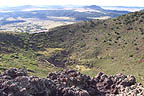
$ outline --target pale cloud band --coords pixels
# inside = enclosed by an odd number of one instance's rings
[[[13,6],[28,5],[93,5],[108,6],[139,6],[144,7],[144,0],[0,0],[0,6]]]

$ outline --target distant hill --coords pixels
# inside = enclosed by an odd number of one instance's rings
[[[96,10],[103,10],[100,6],[92,5],[90,6],[84,6],[84,8],[88,8]]]

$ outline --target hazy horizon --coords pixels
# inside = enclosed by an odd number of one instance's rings
[[[53,1],[47,0],[36,0],[38,1],[34,0],[23,1],[21,0],[0,0],[0,7],[12,7],[16,6],[31,5],[37,6],[52,5],[80,5],[78,6],[83,5],[81,6],[86,5],[91,5],[106,6],[122,6],[137,7],[144,7],[144,0],[90,0],[92,1],[88,0],[74,0],[70,1],[66,0],[51,0]]]

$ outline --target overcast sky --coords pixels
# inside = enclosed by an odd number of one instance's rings
[[[14,6],[29,5],[93,5],[108,6],[139,6],[144,7],[144,0],[0,0],[0,6]]]

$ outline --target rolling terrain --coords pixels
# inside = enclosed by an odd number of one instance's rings
[[[10,67],[25,68],[29,70],[29,74],[35,75],[43,77],[49,73],[55,70],[62,70],[63,68],[72,69],[76,69],[81,72],[88,75],[93,76],[99,72],[103,72],[109,74],[115,74],[121,72],[125,74],[131,74],[135,76],[139,82],[144,83],[144,70],[143,72],[144,64],[144,23],[144,11],[138,11],[140,12],[129,13],[129,14],[114,18],[105,20],[92,20],[63,26],[57,27],[52,29],[47,32],[36,33],[32,34],[24,33],[18,33],[0,32],[0,70],[5,70]]]
[[[128,13],[128,11],[124,11],[108,10],[103,9],[100,7],[95,5],[89,6],[35,6],[28,5],[24,6],[12,7],[4,8],[0,8],[0,30],[3,31],[22,32],[27,32],[31,33],[36,32],[47,31],[52,28],[59,26],[64,25],[75,23],[81,21],[91,20],[96,19],[106,19],[115,17],[123,15]]]

